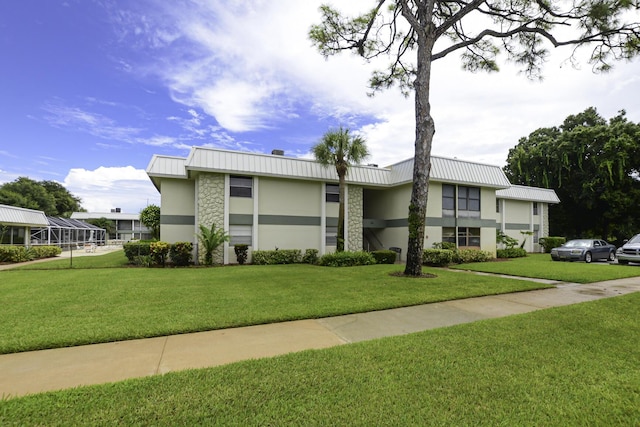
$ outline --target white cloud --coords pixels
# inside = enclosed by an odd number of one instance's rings
[[[109,212],[115,207],[121,208],[124,213],[137,213],[149,204],[160,205],[160,196],[144,170],[138,169],[131,166],[123,167],[100,167],[94,170],[89,170],[77,168],[71,169],[62,184],[73,194],[82,199],[82,206],[90,212]]]
[[[357,118],[368,117],[370,123],[360,129],[368,139],[374,162],[385,165],[412,156],[415,131],[413,99],[404,99],[396,88],[369,98],[367,85],[372,69],[385,69],[385,58],[369,63],[347,53],[324,59],[313,46],[308,36],[310,25],[321,22],[318,8],[322,1],[281,0],[277,1],[194,1],[183,2],[158,2],[156,20],[146,13],[138,26],[144,33],[139,37],[150,39],[161,29],[172,37],[163,39],[161,62],[150,64],[148,69],[160,74],[175,100],[194,110],[203,111],[216,119],[222,129],[216,133],[229,149],[238,142],[225,132],[243,132],[263,129],[275,125],[287,127],[286,120],[297,115],[294,105],[307,104],[314,115],[330,124],[341,124],[353,128]],[[629,95],[640,93],[639,62],[619,63],[609,75],[594,75],[589,64],[583,64],[582,70],[574,70],[565,60],[571,53],[570,49],[552,50],[543,73],[545,80],[541,83],[529,81],[509,64],[501,64],[502,72],[491,75],[463,72],[456,53],[434,63],[431,85],[431,106],[436,125],[433,154],[502,165],[509,149],[535,129],[560,124],[565,117],[593,105],[605,117],[611,117],[620,109],[626,109],[630,120],[640,121],[640,97]],[[338,8],[349,13],[360,12],[373,6],[369,0],[340,2]]]

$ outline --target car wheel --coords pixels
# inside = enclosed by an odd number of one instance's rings
[[[611,251],[609,254],[608,260],[611,262],[614,262],[616,258],[615,253],[616,252]]]
[[[585,257],[585,262],[587,263],[591,263],[592,261],[592,254],[590,252],[586,252]]]

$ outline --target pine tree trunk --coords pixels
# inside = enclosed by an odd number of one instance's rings
[[[427,203],[428,197],[429,179],[431,164],[430,160],[433,137],[435,130],[434,122],[430,114],[430,105],[429,100],[430,90],[431,54],[435,37],[430,33],[431,29],[427,24],[424,33],[418,35],[417,72],[416,79],[414,83],[415,95],[416,136],[415,147],[415,153],[413,175],[413,184],[409,209],[408,223],[409,233],[406,264],[404,274],[412,276],[420,276],[422,272],[422,266]]]

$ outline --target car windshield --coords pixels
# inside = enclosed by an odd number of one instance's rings
[[[630,244],[636,244],[640,243],[640,234],[638,234],[631,238],[627,243]]]
[[[589,247],[591,243],[590,242],[592,241],[588,240],[571,240],[565,244],[565,247]]]

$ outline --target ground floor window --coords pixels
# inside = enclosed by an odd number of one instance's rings
[[[0,244],[23,245],[25,242],[25,227],[20,227],[8,226],[0,225]]]
[[[457,243],[458,247],[480,247],[480,228],[463,227],[459,227],[457,235],[458,239]]]
[[[229,233],[231,237],[230,241],[230,245],[232,246],[240,244],[252,245],[252,225],[231,225],[229,228]]]
[[[446,242],[456,244],[456,232],[455,227],[445,227],[443,228],[442,237],[442,242]]]
[[[337,246],[337,235],[338,227],[336,226],[327,226],[325,230],[325,244],[328,246]]]

